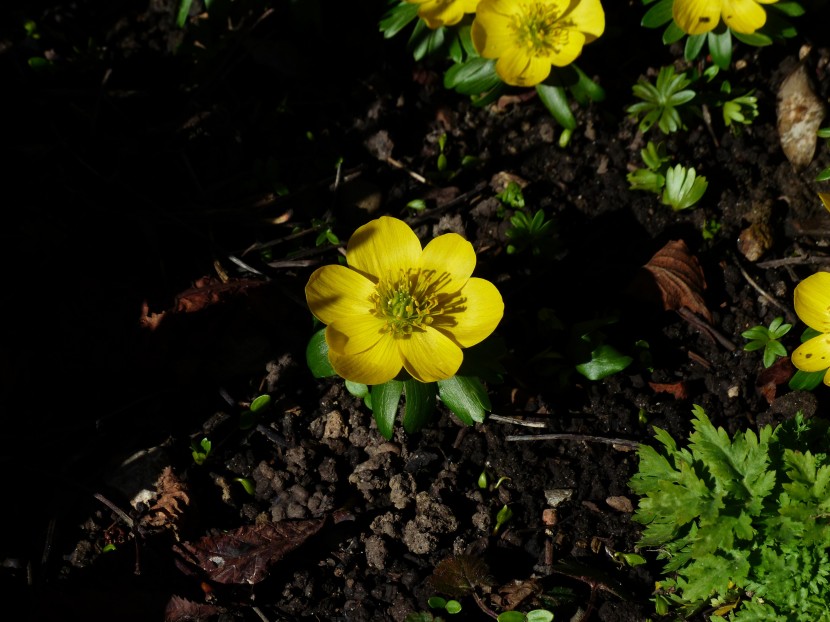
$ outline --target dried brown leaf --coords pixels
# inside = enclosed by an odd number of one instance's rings
[[[266,578],[271,567],[321,529],[326,519],[320,518],[294,521],[290,520],[264,523],[242,527],[232,532],[202,537],[197,543],[184,542],[181,546],[175,546],[173,550],[187,562],[201,569],[209,579],[224,584],[255,584]]]
[[[217,606],[195,602],[175,595],[170,598],[166,606],[164,618],[165,622],[206,622],[212,618],[225,612],[225,609]]]
[[[675,399],[682,400],[688,398],[688,392],[686,384],[684,381],[680,381],[673,383],[660,383],[650,382],[648,383],[651,389],[656,393],[670,393]]]
[[[664,310],[677,310],[684,306],[711,322],[712,318],[703,298],[703,293],[706,288],[705,278],[697,258],[691,254],[683,239],[669,242],[643,266],[645,272],[652,280],[658,291]]]
[[[490,585],[489,569],[486,564],[481,558],[471,555],[458,555],[445,558],[436,566],[430,578],[430,583],[435,590],[450,596],[458,598],[468,595],[477,587]]]
[[[779,359],[769,367],[760,372],[756,380],[756,387],[758,391],[766,400],[768,404],[772,404],[775,400],[778,386],[789,382],[796,370],[787,356]]]
[[[163,468],[162,473],[156,483],[157,501],[150,507],[142,518],[142,526],[158,529],[171,529],[178,535],[179,527],[190,504],[190,498],[188,494],[186,484],[177,477],[170,466]]]
[[[821,125],[825,115],[825,106],[821,99],[815,94],[805,65],[802,61],[783,81],[778,91],[777,112],[777,123],[780,142],[785,155],[796,170],[805,168],[812,162],[817,142],[817,132]]]

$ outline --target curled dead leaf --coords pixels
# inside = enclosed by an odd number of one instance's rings
[[[642,298],[649,300],[656,298],[664,310],[678,310],[684,307],[711,322],[713,318],[704,301],[703,294],[706,284],[702,269],[696,257],[691,254],[684,240],[675,240],[669,242],[646,263],[634,279],[630,289]]]

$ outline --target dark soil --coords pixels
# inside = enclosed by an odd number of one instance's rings
[[[574,109],[580,125],[566,149],[556,145],[560,129],[536,98],[515,98],[481,109],[442,86],[442,65],[413,62],[402,37],[385,42],[376,27],[385,5],[381,0],[345,3],[236,2],[223,17],[192,18],[186,30],[176,28],[174,2],[71,3],[30,2],[2,22],[0,53],[5,86],[4,317],[0,354],[4,490],[0,578],[7,606],[21,601],[31,620],[395,620],[423,610],[436,590],[428,579],[441,560],[466,553],[487,563],[492,587],[481,602],[492,609],[550,607],[558,620],[640,621],[654,615],[650,596],[662,566],[648,550],[646,566],[624,567],[613,553],[635,551],[641,527],[630,519],[637,500],[626,484],[637,468],[636,442],[650,442],[653,425],[685,438],[694,403],[731,432],[827,409],[827,391],[791,392],[786,358],[771,381],[758,352],[744,353],[742,331],[782,315],[797,326],[783,340],[790,352],[803,329],[792,311],[792,288],[826,263],[830,218],[817,199],[816,173],[830,165],[830,152],[820,144],[810,167],[796,171],[782,152],[776,127],[776,92],[806,43],[814,46],[805,62],[821,98],[829,97],[827,13],[799,23],[800,37],[764,49],[737,47],[733,82],[757,90],[760,116],[738,134],[698,119],[666,141],[671,154],[710,180],[701,204],[676,213],[649,193],[629,190],[626,178],[646,141],[625,113],[635,79],[681,56],[638,25],[643,10],[638,2],[606,3],[608,32],[584,52],[579,65],[606,88],[607,101]],[[315,329],[302,290],[311,271],[340,257],[336,246],[315,243],[322,221],[344,242],[357,226],[384,213],[407,219],[423,240],[450,230],[464,234],[479,251],[477,273],[500,287],[507,309],[496,334],[506,345],[503,382],[487,384],[495,416],[468,429],[440,403],[435,421],[420,432],[382,439],[366,406],[335,379],[314,379],[305,364],[305,345]],[[211,581],[180,554],[185,543],[260,525],[325,518],[312,534],[253,581]],[[642,289],[642,266],[670,241],[683,240],[705,275],[704,303],[712,320],[664,309]],[[528,209],[543,209],[556,228],[539,253],[506,254],[508,220],[496,198],[506,174],[521,180]],[[626,370],[596,382],[575,373],[572,345],[582,322],[616,319],[601,327],[608,343],[636,358]],[[178,505],[132,504],[141,490],[153,491],[167,466]],[[251,426],[244,417],[251,400],[266,393],[273,401]],[[204,465],[193,464],[190,443],[208,436],[213,448]],[[487,619],[469,596],[456,620]],[[450,176],[438,174],[439,137],[444,133]],[[53,68],[35,72],[27,62],[35,55],[52,59]],[[494,534],[496,513],[507,504],[513,517]],[[703,223],[721,223],[713,239],[703,239]],[[39,37],[25,37],[24,20],[35,20]],[[556,440],[518,440],[511,437],[568,434]],[[412,214],[405,204],[423,198],[427,210]],[[235,477],[254,482],[249,496]],[[464,156],[477,158],[477,166],[461,168]],[[760,238],[760,255],[746,248]],[[491,485],[476,485],[483,471]]]

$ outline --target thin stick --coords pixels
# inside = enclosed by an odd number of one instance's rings
[[[533,428],[544,428],[548,426],[545,422],[535,421],[528,421],[513,417],[508,417],[495,414],[491,414],[486,418],[489,420]]]
[[[581,442],[595,442],[613,445],[618,445],[637,449],[640,443],[637,441],[625,439],[601,437],[590,435],[563,433],[553,433],[551,434],[527,435],[509,435],[505,437],[505,441],[511,442],[518,441],[558,440],[567,440]]]
[[[705,332],[718,342],[730,352],[734,351],[736,347],[734,343],[716,329],[709,323],[696,315],[693,311],[685,307],[679,307],[676,311],[682,318],[700,330]]]
[[[786,316],[788,322],[795,323],[796,319],[790,310],[774,298],[767,292],[757,284],[757,283],[746,271],[741,265],[736,262],[736,264],[745,280],[761,295],[763,299],[783,312]]]

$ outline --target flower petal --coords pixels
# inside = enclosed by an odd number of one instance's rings
[[[403,366],[412,377],[421,382],[434,382],[452,377],[458,370],[463,360],[463,355],[460,348],[447,337],[434,329],[428,327],[423,330],[414,332],[406,338],[397,339],[398,348],[403,359]]]
[[[470,279],[460,292],[462,304],[448,313],[435,316],[432,327],[446,335],[461,347],[470,347],[482,341],[493,332],[503,317],[504,305],[501,295],[496,287],[488,281],[475,277]]]
[[[337,319],[328,326],[326,332],[326,341],[330,349],[335,351],[339,354],[358,354],[376,345],[388,330],[387,322],[371,313],[346,316]]]
[[[791,356],[791,361],[796,368],[806,372],[814,372],[830,368],[830,334],[823,334],[809,340],[798,347],[793,352]]]
[[[722,0],[723,4],[722,15],[725,22],[731,29],[738,33],[749,34],[753,33],[764,25],[766,21],[766,12],[757,2],[757,0]]]
[[[339,318],[356,315],[368,314],[374,307],[371,301],[371,297],[375,290],[374,284],[362,275],[344,266],[336,265],[328,265],[318,269],[311,275],[305,289],[307,303],[313,315],[325,324],[330,324]]]
[[[541,83],[547,78],[551,70],[551,64],[549,60],[529,55],[522,49],[514,47],[506,51],[498,60],[496,64],[496,72],[503,81],[513,86],[528,87]]]
[[[402,360],[395,340],[391,335],[387,334],[372,348],[356,354],[340,354],[330,348],[329,353],[329,359],[336,373],[343,378],[354,382],[369,385],[376,385],[383,384],[398,375],[402,367]]]
[[[349,240],[347,247],[347,260],[350,267],[358,271],[376,283],[380,278],[392,275],[397,277],[401,270],[405,271],[417,265],[422,249],[419,239],[408,225],[399,219],[383,216],[358,228]]]
[[[516,45],[514,32],[509,16],[518,4],[501,7],[503,3],[482,1],[479,6],[472,27],[471,34],[474,46],[482,57],[493,59],[501,56]],[[504,11],[508,11],[505,15]]]
[[[586,43],[594,40],[603,34],[605,26],[605,16],[603,8],[599,0],[581,0],[575,4],[572,11],[562,17],[573,23],[568,25],[569,29],[577,30],[588,35]]]
[[[547,58],[546,63],[562,67],[569,65],[580,55],[585,42],[585,34],[574,30],[569,30],[564,45],[560,45],[553,48]]]
[[[721,13],[721,0],[675,0],[672,7],[673,19],[682,30],[688,34],[700,34],[710,31],[716,27],[720,21]]]
[[[830,273],[824,272],[818,272],[806,278],[796,286],[794,293],[794,307],[797,315],[807,326],[823,333],[830,333]]]
[[[473,272],[476,262],[476,255],[472,244],[456,233],[449,233],[436,237],[425,246],[421,259],[421,270],[434,273],[433,279],[438,278],[441,285],[434,291],[444,293],[454,293],[463,287]]]

